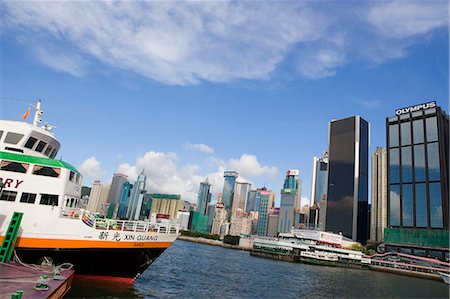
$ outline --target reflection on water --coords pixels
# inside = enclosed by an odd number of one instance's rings
[[[360,270],[309,265],[277,261],[250,256],[248,252],[182,241],[176,241],[132,286],[88,280],[75,280],[68,297],[75,298],[111,297],[116,298],[238,298],[360,298],[449,298],[449,291],[446,285],[440,282],[366,270]]]

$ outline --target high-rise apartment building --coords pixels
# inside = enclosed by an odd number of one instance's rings
[[[232,213],[238,210],[244,211],[246,207],[247,202],[249,193],[251,188],[251,184],[246,182],[236,182],[235,184],[235,188],[233,198],[232,209]]]
[[[264,236],[267,234],[268,216],[269,208],[273,208],[275,199],[275,194],[271,190],[267,190],[264,186],[263,188],[257,190],[256,200],[258,208],[258,218],[257,231],[257,235]]]
[[[371,202],[370,225],[370,240],[374,242],[382,242],[384,238],[384,230],[387,226],[387,156],[387,152],[385,148],[377,147],[372,156],[372,183]]]
[[[245,211],[241,209],[236,209],[238,210],[235,210],[231,218],[230,229],[230,235],[236,236],[243,235],[249,235],[251,234],[252,224],[252,218],[249,212],[245,212]]]
[[[203,215],[207,215],[207,208],[210,202],[211,198],[211,194],[210,190],[212,185],[208,182],[208,178],[206,178],[205,181],[200,183],[200,185],[198,193],[198,197],[197,206],[198,210],[197,211]]]
[[[137,181],[136,181],[131,189],[130,198],[128,207],[127,212],[127,218],[131,220],[139,220],[139,218],[141,211],[143,199],[145,193],[146,177],[144,170],[142,170],[142,171],[138,176]],[[123,186],[125,183],[121,185]]]
[[[386,250],[399,250],[403,252],[434,257],[448,261],[449,233],[449,117],[434,101],[418,105],[396,110],[395,115],[386,119],[388,172],[388,227],[385,231],[384,239],[386,246]]]
[[[325,226],[327,231],[337,233],[341,233],[346,237],[358,242],[365,244],[368,237],[368,159],[369,137],[369,123],[359,116],[354,116],[344,119],[331,121],[329,125],[329,162],[326,221]]]
[[[279,222],[280,208],[278,208],[272,207],[274,208],[269,208],[268,215],[267,234],[268,237],[276,237],[278,234]]]
[[[89,194],[89,199],[87,207],[87,210],[91,212],[96,212],[97,210],[98,205],[102,188],[101,182],[99,180],[95,180],[91,189],[90,196]]]
[[[278,222],[278,232],[282,233],[291,232],[292,227],[296,227],[295,219],[294,214],[296,210],[300,209],[300,205],[301,181],[299,178],[299,170],[293,169],[293,170],[287,170],[283,188],[281,191],[281,199]]]
[[[152,200],[151,209],[151,215],[156,214],[160,214],[167,215],[171,219],[176,219],[178,211],[183,210],[184,206],[184,201],[182,201],[180,195],[172,194],[158,194],[154,193],[156,194],[151,194],[151,202]]]
[[[214,234],[220,234],[222,225],[226,222],[226,217],[227,219],[226,213],[227,213],[223,203],[219,202],[215,204],[215,207],[214,218],[211,233]]]
[[[228,210],[230,215],[227,217],[231,217],[232,201],[234,196],[234,192],[236,180],[237,176],[238,178],[238,173],[234,171],[225,171],[224,174],[224,183],[222,197],[222,201],[226,210]]]

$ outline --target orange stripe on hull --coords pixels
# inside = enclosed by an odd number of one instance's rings
[[[18,237],[15,246],[19,248],[53,248],[70,249],[97,248],[113,249],[128,248],[126,249],[138,248],[142,249],[145,248],[168,248],[173,242],[137,242],[105,241],[83,240],[48,239],[34,238],[30,238]],[[0,243],[4,237],[0,235]]]
[[[108,282],[117,283],[131,284],[136,280],[133,278],[118,277],[108,276],[88,275],[78,274],[76,274],[74,275],[76,279],[96,280],[100,280]]]

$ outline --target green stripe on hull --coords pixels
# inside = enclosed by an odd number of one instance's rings
[[[0,159],[5,159],[14,161],[21,162],[36,164],[47,166],[65,168],[73,171],[77,173],[79,173],[75,167],[70,164],[60,160],[51,159],[47,158],[37,157],[27,155],[11,153],[7,152],[0,151]]]

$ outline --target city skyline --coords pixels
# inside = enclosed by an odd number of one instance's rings
[[[86,23],[77,22],[75,12],[61,22],[58,17],[67,9],[58,5],[44,8],[37,3],[28,6],[1,4],[5,22],[2,26],[2,79],[0,113],[1,118],[18,120],[35,99],[43,98],[44,120],[57,127],[54,131],[63,145],[59,157],[76,166],[84,175],[84,184],[90,186],[96,178],[107,184],[115,172],[125,173],[133,182],[143,168],[148,176],[148,192],[181,194],[183,199],[196,202],[199,183],[207,176],[211,181],[214,201],[223,188],[223,170],[234,170],[254,186],[278,190],[283,184],[285,169],[299,169],[303,185],[302,197],[310,198],[312,172],[311,161],[314,156],[320,156],[327,147],[328,124],[331,120],[360,115],[371,124],[370,154],[379,146],[386,147],[385,118],[393,114],[396,109],[434,100],[448,112],[448,31],[446,2],[407,3],[394,1],[382,3],[329,5],[306,3],[279,4],[274,7],[283,19],[265,26],[263,21],[273,12],[264,4],[252,15],[233,4],[222,4],[229,17],[243,17],[241,26],[223,20],[218,16],[212,19],[222,24],[232,42],[209,27],[207,20],[210,15],[201,5],[180,4],[179,13],[191,11],[200,23],[208,27],[204,33],[215,42],[217,53],[227,53],[217,57],[206,47],[203,40],[190,52],[176,42],[191,44],[191,39],[202,35],[194,30],[194,22],[183,18],[188,41],[173,38],[180,52],[165,41],[158,50],[153,43],[145,47],[137,37],[139,33],[156,34],[153,25],[143,21],[140,13],[132,10],[122,13],[135,19],[148,31],[129,32],[129,43],[108,40],[110,48],[120,52],[129,50],[131,61],[143,61],[144,70],[135,63],[130,65],[110,53],[96,54],[92,48],[86,48],[86,40],[74,33],[89,31],[96,20],[86,17]],[[101,13],[110,24],[123,24],[112,16],[116,8],[89,2],[94,18]],[[150,73],[144,68],[166,62],[168,72]],[[156,23],[165,21],[175,31],[176,22],[162,10],[165,20],[152,20]],[[102,33],[110,37],[114,33],[93,25],[93,34]],[[255,68],[248,70],[240,57],[253,57],[249,62]],[[146,12],[151,3],[130,4]],[[306,32],[308,36],[296,36],[290,29]],[[201,69],[202,56],[209,69]],[[230,64],[229,70],[220,63],[220,59]],[[83,10],[75,5],[70,8],[77,13]],[[305,63],[313,60],[319,69]],[[40,31],[37,35],[32,26],[37,24]],[[280,197],[276,196],[275,206],[279,206]],[[187,63],[177,68],[179,60]],[[319,19],[325,23],[315,27]],[[253,43],[246,41],[253,35]],[[68,45],[75,45],[69,52]],[[285,143],[286,136],[292,137]]]

